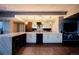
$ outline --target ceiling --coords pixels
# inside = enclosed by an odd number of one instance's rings
[[[54,11],[52,12],[56,11],[54,12],[59,11],[67,11],[67,15],[65,16],[69,16],[78,12],[79,12],[79,4],[0,4],[0,11],[27,11],[25,12],[32,11],[36,11],[34,12],[39,11]]]
[[[76,5],[69,4],[71,5],[67,4],[0,4],[0,10],[4,10],[13,11],[67,11],[79,5],[75,4]]]
[[[54,21],[57,17],[58,19],[58,16],[48,15],[16,15],[15,17],[16,19],[21,21],[24,22],[30,22],[28,21],[35,22],[39,22],[39,21],[43,22],[50,21]],[[15,21],[16,21],[16,20],[15,19]]]
[[[27,11],[31,12],[35,12],[38,11],[36,12],[42,11],[43,12],[48,11],[46,12],[51,11],[55,12],[62,11],[67,11],[67,14],[63,16],[66,17],[67,17],[74,14],[79,12],[79,4],[0,4],[0,11],[17,11],[22,12],[20,11],[29,12]],[[25,17],[23,14],[22,16],[18,16],[19,19],[28,19],[28,18],[25,14]],[[37,17],[40,18],[40,17],[41,16]],[[34,19],[34,18],[35,17],[31,18]],[[44,16],[43,19],[45,18]],[[53,15],[52,14],[52,16],[53,16]],[[50,18],[50,17],[49,16],[49,18]]]

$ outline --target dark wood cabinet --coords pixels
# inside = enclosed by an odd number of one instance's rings
[[[27,32],[32,32],[32,22],[28,22],[27,26],[26,29],[27,27]]]
[[[66,44],[70,44],[74,46],[79,46],[79,33],[63,33],[63,43]]]
[[[43,34],[36,34],[36,43],[38,44],[42,44],[43,42]]]
[[[20,48],[26,45],[26,34],[21,34],[23,35],[16,36],[12,38],[12,54],[15,54],[19,49]]]

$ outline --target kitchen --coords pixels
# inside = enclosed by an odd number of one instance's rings
[[[25,46],[29,44],[33,44],[37,45],[44,44],[49,44],[47,45],[51,44],[55,44],[53,43],[57,44],[61,44],[62,46],[63,40],[63,35],[64,31],[63,30],[63,25],[61,24],[65,23],[65,20],[63,19],[67,19],[63,17],[65,16],[69,13],[67,12],[69,11],[64,10],[64,7],[63,8],[64,11],[53,11],[55,12],[51,11],[52,9],[50,9],[49,11],[47,11],[44,10],[48,8],[42,9],[42,11],[39,10],[38,6],[36,7],[38,8],[34,7],[34,6],[32,7],[37,8],[35,10],[31,10],[30,8],[31,8],[30,4],[29,6],[30,6],[28,11],[21,11],[17,11],[18,9],[15,11],[1,11],[2,14],[0,14],[1,18],[0,16],[0,35],[1,33],[0,38],[0,44],[1,42],[0,47],[1,47],[0,51],[0,54],[6,55],[9,54],[9,55],[14,54],[12,55],[16,54],[17,50],[21,49],[20,48]],[[37,12],[36,10],[37,9],[38,10]],[[71,20],[67,21],[69,22]],[[50,8],[52,7],[47,7]],[[49,6],[51,6],[50,4]],[[59,10],[61,10],[60,8]],[[71,18],[67,18],[69,19]],[[30,10],[30,13],[29,11]]]
[[[32,44],[37,43],[37,44],[40,43],[38,44],[47,43],[62,43],[62,34],[58,32],[58,28],[57,30],[58,26],[57,23],[58,25],[58,17],[54,16],[52,17],[51,15],[51,17],[48,15],[44,16],[46,15],[42,16],[43,17],[47,17],[48,16],[48,20],[44,19],[43,20],[38,18],[39,19],[34,20],[36,19],[34,19],[36,16],[35,14],[35,17],[34,16],[34,15],[30,16],[24,15],[27,17],[34,17],[34,18],[30,19],[30,22],[29,21],[28,19],[26,20],[27,22],[26,24],[25,20],[24,22],[18,19],[19,18],[24,16],[18,16],[20,17],[16,16],[15,18],[2,18],[4,19],[8,19],[5,21],[3,21],[4,25],[3,24],[4,33],[8,33],[6,34],[1,35],[0,39],[1,37],[5,39],[4,40],[7,38],[9,39],[7,40],[11,40],[7,42],[10,42],[7,44],[9,45],[5,47],[9,47],[8,46],[12,49],[12,45],[11,47],[12,42],[16,43],[14,42],[18,39],[19,40],[20,38],[20,40],[22,39],[18,36],[22,35],[21,36],[25,35],[24,36],[23,38],[22,36],[23,41],[20,41],[23,43],[21,44],[30,43],[34,43]],[[17,41],[16,45],[14,43],[15,47],[17,45],[18,47],[20,44],[20,42],[18,43]],[[29,25],[27,24],[27,23],[33,23],[33,24],[30,25],[30,24]],[[7,22],[9,23],[7,24],[9,25],[5,26]],[[24,26],[26,26],[27,25],[29,26],[29,28]],[[41,25],[41,22],[43,22],[43,25]],[[12,53],[10,50],[10,55]],[[52,19],[49,18],[53,18],[53,20],[52,22]],[[55,19],[57,18],[57,20],[54,20]],[[6,41],[5,46],[7,43]],[[37,15],[39,17],[41,16]],[[50,22],[47,21],[50,20]],[[17,19],[19,20],[14,20]],[[9,53],[8,50],[7,52]],[[54,23],[55,25],[53,25]],[[10,19],[12,20],[9,20]],[[56,21],[56,24],[55,23]],[[17,32],[19,33],[16,33]],[[3,42],[3,39],[2,40]]]

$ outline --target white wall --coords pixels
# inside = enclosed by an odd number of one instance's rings
[[[53,32],[59,33],[59,17],[57,15],[54,19],[51,20],[47,20],[43,21],[45,20],[39,21],[43,24],[43,28],[51,28],[52,29],[52,33]],[[32,26],[32,28],[37,28],[37,26],[36,22],[33,21]]]
[[[54,23],[50,20],[46,20],[48,21],[41,21],[42,25],[43,25],[42,28],[52,28],[52,25]],[[37,28],[37,22],[33,22],[32,24],[32,28]]]
[[[52,32],[60,33],[59,32],[59,18],[56,18],[54,22],[53,23]]]

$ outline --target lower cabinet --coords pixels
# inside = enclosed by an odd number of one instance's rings
[[[36,43],[36,34],[34,33],[28,33],[27,36],[26,42],[29,43]]]
[[[65,44],[69,44],[78,45],[79,47],[79,33],[63,33],[63,43]]]
[[[62,43],[62,34],[52,34],[44,33],[43,36],[43,43]]]
[[[50,33],[46,32],[48,33],[28,33],[27,36],[26,42],[29,43],[41,43],[39,44],[44,43],[62,43],[62,34],[60,33],[52,33],[48,32]]]
[[[20,48],[26,45],[26,34],[21,34],[23,35],[16,36],[12,38],[12,54],[15,54],[18,50]]]
[[[38,44],[42,44],[43,42],[43,34],[36,34],[36,43]]]

